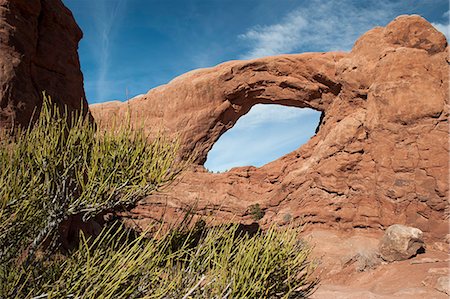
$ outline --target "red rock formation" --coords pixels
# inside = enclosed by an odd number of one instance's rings
[[[173,221],[185,207],[195,205],[199,214],[214,215],[220,220],[232,218],[251,223],[250,205],[258,203],[266,215],[258,222],[264,226],[273,222],[281,224],[304,221],[320,226],[344,229],[359,228],[384,228],[396,222],[417,227],[430,236],[442,236],[447,232],[449,147],[448,142],[448,51],[445,37],[420,16],[400,16],[385,27],[374,28],[358,39],[350,53],[319,53],[277,56],[247,61],[231,61],[212,68],[190,72],[127,103],[100,104],[91,106],[92,114],[105,127],[115,118],[129,114],[134,125],[143,125],[150,132],[161,129],[172,134],[182,134],[185,154],[196,153],[197,167],[187,173],[163,194],[151,196],[141,202],[127,215],[141,225],[164,216],[166,220]],[[275,103],[288,106],[312,108],[324,112],[324,117],[318,132],[309,142],[297,150],[260,168],[241,167],[222,174],[208,174],[202,166],[214,142],[254,105],[259,103]]]
[[[0,128],[8,128],[15,124],[27,125],[35,108],[40,108],[42,101],[42,92],[46,91],[57,103],[65,104],[71,109],[79,109],[81,105],[87,107],[83,85],[83,80],[77,50],[82,34],[71,13],[60,0],[0,0]]]

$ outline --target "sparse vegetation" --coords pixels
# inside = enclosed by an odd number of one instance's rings
[[[255,221],[257,221],[263,218],[265,214],[263,210],[261,210],[259,203],[255,203],[257,204],[251,205],[249,206],[249,210],[252,217]]]
[[[186,164],[177,161],[178,143],[159,137],[150,142],[142,132],[125,127],[109,132],[101,132],[81,114],[67,116],[45,99],[39,118],[33,127],[15,132],[14,137],[3,137],[0,146],[0,268],[0,298],[301,298],[309,296],[316,286],[317,280],[310,277],[315,265],[309,261],[310,248],[298,239],[298,230],[293,228],[280,230],[273,229],[251,236],[239,231],[236,225],[207,228],[201,224],[188,230],[174,229],[164,233],[156,227],[152,228],[153,237],[128,230],[119,223],[110,223],[104,226],[99,233],[88,236],[80,232],[77,247],[65,250],[61,249],[61,224],[71,217],[80,216],[85,222],[103,213],[127,206],[172,181]],[[257,204],[255,215],[262,218],[263,213]]]

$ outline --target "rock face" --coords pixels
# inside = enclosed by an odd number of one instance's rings
[[[425,247],[423,239],[423,235],[422,231],[416,228],[396,224],[391,226],[386,230],[384,235],[380,242],[379,247],[380,254],[383,259],[390,262],[395,261],[399,261],[408,259],[417,254],[418,250]]]
[[[448,181],[449,148],[448,141],[448,102],[449,74],[447,42],[445,37],[420,16],[400,16],[386,26],[374,28],[358,39],[350,53],[314,53],[269,57],[247,61],[231,61],[212,68],[193,71],[179,77],[167,84],[149,91],[146,95],[125,103],[107,103],[90,106],[94,117],[102,126],[107,126],[115,119],[129,115],[134,126],[142,126],[150,133],[160,130],[182,137],[184,154],[195,154],[196,166],[162,194],[150,196],[125,216],[134,219],[139,226],[162,217],[169,221],[177,220],[187,207],[194,205],[198,214],[214,216],[222,220],[233,219],[245,222],[253,222],[250,207],[258,203],[265,215],[258,223],[263,226],[274,222],[280,224],[307,222],[315,226],[344,229],[363,228],[383,229],[395,223],[416,226],[432,237],[443,237],[448,231],[447,223],[449,186]],[[308,143],[291,153],[262,167],[240,167],[221,174],[208,173],[203,166],[208,152],[220,136],[254,105],[259,103],[312,108],[324,113],[318,132]]]
[[[42,102],[42,92],[45,91],[57,103],[67,105],[70,110],[79,109],[82,105],[88,112],[83,85],[83,80],[77,50],[82,34],[71,13],[60,0],[0,0],[0,128],[9,128],[13,125],[28,125],[35,108],[40,109]]]

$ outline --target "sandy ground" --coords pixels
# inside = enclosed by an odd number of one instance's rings
[[[450,298],[445,292],[439,290],[439,280],[443,286],[449,288],[448,280],[442,284],[445,279],[449,277],[449,244],[438,242],[427,242],[427,248],[425,252],[405,261],[389,263],[384,263],[377,257],[376,253],[378,242],[382,235],[381,233],[369,233],[362,231],[356,231],[348,234],[322,230],[305,233],[305,237],[314,245],[314,256],[321,259],[318,269],[321,279],[319,287],[312,297],[316,299],[341,298],[355,299],[366,298],[409,298],[431,299]]]

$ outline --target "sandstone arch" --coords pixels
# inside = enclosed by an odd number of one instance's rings
[[[337,61],[344,57],[345,53],[324,53],[319,56],[315,54],[308,54],[286,55],[261,59],[254,61],[242,61],[228,62],[213,68],[197,70],[178,77],[168,84],[154,89],[144,96],[130,101],[129,105],[117,104],[108,104],[92,105],[91,109],[100,121],[109,120],[115,117],[122,118],[126,113],[130,113],[133,121],[143,121],[144,127],[150,131],[154,129],[156,124],[161,124],[166,131],[180,133],[183,139],[186,153],[198,152],[196,160],[197,164],[203,164],[206,160],[207,153],[215,142],[224,132],[232,127],[240,117],[248,112],[253,105],[260,104],[275,104],[303,108],[311,108],[324,112],[341,90],[341,84],[336,82],[335,69]]]
[[[295,151],[261,168],[242,167],[223,174],[208,174],[200,165],[188,173],[164,195],[152,196],[143,201],[125,217],[139,218],[142,224],[163,214],[170,221],[184,206],[196,204],[199,213],[209,214],[211,210],[221,219],[237,219],[244,222],[252,222],[248,207],[258,202],[266,214],[259,224],[266,225],[273,222],[281,224],[303,220],[318,226],[328,226],[344,229],[361,227],[379,229],[394,223],[414,225],[433,236],[441,236],[448,231],[446,218],[448,214],[448,87],[447,40],[420,16],[400,16],[384,28],[376,27],[358,39],[350,53],[315,53],[270,57],[249,61],[232,61],[213,68],[190,72],[126,104],[110,103],[90,106],[95,118],[106,126],[114,115],[121,117],[128,109],[135,124],[143,123],[149,132],[161,125],[169,133],[183,135],[185,153],[198,152],[196,162],[201,165],[213,143],[256,103],[271,103],[299,107],[308,107],[324,112],[321,129],[307,144]]]

